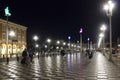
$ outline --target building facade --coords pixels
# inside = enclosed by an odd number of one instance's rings
[[[0,57],[4,57],[8,56],[11,57],[12,56],[21,54],[21,52],[25,49],[27,44],[26,39],[26,35],[27,27],[21,25],[8,21],[1,19],[0,20]],[[10,31],[13,31],[15,35],[13,36],[10,35]],[[7,35],[8,33],[8,37],[7,39]]]

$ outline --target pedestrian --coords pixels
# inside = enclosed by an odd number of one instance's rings
[[[28,57],[27,49],[24,49],[22,53],[22,57],[21,64],[28,64],[28,59],[27,61]]]
[[[30,49],[29,54],[30,62],[32,63],[33,62],[33,58],[34,52],[32,49]]]
[[[61,50],[61,55],[64,56],[65,56],[65,51],[63,50]]]
[[[16,54],[17,62],[19,62],[19,58],[18,54]]]
[[[38,52],[38,60],[39,58],[41,53]]]
[[[89,58],[90,52],[90,50],[86,50],[85,53],[85,57],[88,58]]]
[[[92,59],[93,57],[93,51],[89,51],[89,59]]]

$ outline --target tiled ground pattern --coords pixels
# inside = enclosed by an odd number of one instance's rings
[[[72,54],[68,54],[64,57],[59,55],[56,56],[40,57],[39,60],[36,58],[34,59],[34,63],[26,65],[21,65],[23,64],[16,62],[18,61],[10,61],[9,64],[4,63],[6,62],[1,62],[0,65],[0,80],[120,80],[120,68],[116,66],[112,63],[111,63],[101,54],[97,52],[95,53],[94,54],[93,59],[90,60],[86,58],[83,54],[77,53]]]

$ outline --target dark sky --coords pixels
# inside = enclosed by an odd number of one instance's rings
[[[28,36],[28,40],[30,40],[34,34],[39,34],[41,41],[49,36],[54,39],[60,39],[67,40],[67,36],[71,35],[71,41],[76,42],[78,39],[79,41],[79,28],[82,27],[84,31],[83,34],[83,38],[84,42],[86,42],[88,37],[90,37],[93,42],[97,42],[98,36],[100,32],[99,27],[100,29],[101,24],[105,23],[108,27],[108,18],[105,13],[105,11],[101,8],[103,8],[103,4],[108,0],[0,0],[0,17],[4,19],[5,19],[4,12],[4,8],[7,6],[9,6],[10,12],[12,15],[9,19],[11,21],[28,27],[28,32],[27,30]],[[112,24],[113,36],[113,40],[116,41],[117,37],[120,37],[120,28],[119,30],[120,22],[120,0],[114,0],[116,4],[115,10],[113,11]],[[109,37],[109,28],[106,32],[106,41],[108,41]]]

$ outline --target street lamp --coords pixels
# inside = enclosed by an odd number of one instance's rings
[[[71,37],[69,36],[68,35],[69,45],[69,51],[70,49],[70,45],[71,47],[70,41]]]
[[[88,40],[88,50],[89,48],[89,42],[90,38],[86,39]]]
[[[47,39],[47,42],[50,43],[51,43],[51,39]]]
[[[6,34],[6,54],[8,55],[8,17],[12,15],[11,14],[9,11],[9,7],[7,6],[4,10],[5,12],[5,16],[7,17],[7,21]],[[6,57],[8,58],[8,56]]]
[[[81,53],[82,51],[82,35],[83,29],[81,27],[79,32],[80,34],[80,41]]]
[[[113,4],[112,0],[107,1],[109,2],[104,6],[104,8],[106,11],[107,16],[109,17],[109,21],[110,31],[110,38],[109,36],[110,40],[110,51],[109,60],[112,60],[112,24],[111,26],[112,22],[112,11],[114,7],[114,2]]]
[[[10,31],[9,36],[13,38],[15,35],[15,32],[14,31]],[[13,53],[13,39],[12,40],[12,55]]]
[[[36,48],[36,41],[39,39],[37,35],[36,35],[34,36],[33,37],[34,42],[35,41],[34,45]]]
[[[100,47],[102,40],[102,39],[104,36],[104,34],[102,33],[100,33],[99,38],[98,45],[98,49]]]
[[[102,31],[103,35],[104,35],[105,35],[106,26],[104,25],[102,25],[100,29]],[[105,51],[105,36],[104,36],[103,37],[103,54]]]
[[[33,38],[36,42],[39,38],[38,37],[38,36],[35,35]]]
[[[47,40],[48,46],[49,47],[48,49],[49,51],[51,41],[52,40],[48,38]]]
[[[60,43],[59,39],[57,42],[58,46]]]
[[[40,45],[36,44],[35,47],[38,48],[39,46]]]
[[[59,39],[56,43],[57,45],[56,49],[58,50],[60,46],[60,42]]]
[[[39,39],[38,36],[35,35],[33,38],[35,42],[36,45],[36,41]]]

